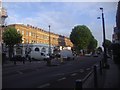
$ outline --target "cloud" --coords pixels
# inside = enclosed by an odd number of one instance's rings
[[[113,30],[113,26],[115,23],[115,18],[117,3],[100,3],[96,2],[92,3],[73,3],[67,2],[69,3],[26,3],[21,6],[21,4],[15,4],[13,5],[9,3],[7,3],[5,7],[7,8],[8,12],[8,16],[9,16],[7,20],[8,24],[15,23],[19,23],[28,24],[42,28],[47,31],[48,31],[48,25],[51,25],[51,32],[58,33],[56,34],[61,34],[67,36],[69,36],[71,32],[73,27],[76,25],[82,25],[84,24],[89,27],[91,31],[95,37],[99,42],[99,45],[101,45],[102,39],[102,29],[101,20],[97,20],[97,16],[101,16],[101,12],[99,9],[100,6],[104,7],[105,18],[106,22],[106,37],[110,39],[111,39],[112,32]],[[34,6],[34,9],[31,7]],[[112,19],[109,17],[113,17]],[[23,9],[23,12],[19,12],[22,11]],[[29,12],[24,12],[27,11]]]

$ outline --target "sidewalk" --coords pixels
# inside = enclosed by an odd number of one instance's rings
[[[115,64],[114,63],[112,59],[108,59],[108,63],[110,66],[110,68],[108,69],[103,69],[103,73],[101,74],[100,75],[100,71],[101,70],[97,69],[97,77],[98,85],[97,83],[99,89],[100,88],[120,88],[120,66],[119,66]],[[94,85],[94,72],[85,82],[83,85],[83,88],[95,88]]]
[[[120,88],[120,66],[119,66],[115,64],[114,64],[113,60],[108,60],[108,62],[110,65],[110,69],[107,70],[106,68],[103,72],[104,72],[103,78],[104,82],[104,84],[103,88]]]

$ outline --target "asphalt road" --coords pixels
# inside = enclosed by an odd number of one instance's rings
[[[21,68],[19,67],[15,67],[3,68],[2,83],[2,88],[48,88],[46,87],[51,88],[74,88],[75,86],[75,80],[84,78],[91,70],[93,65],[97,63],[101,60],[101,57],[85,57],[81,56],[83,57],[76,57],[75,60],[70,61],[66,61],[64,64],[56,65],[58,66],[53,66],[49,67],[45,65],[41,66],[40,65],[42,64],[30,64],[33,65],[28,68],[29,64],[28,66],[21,66],[22,70],[18,68]],[[8,72],[9,72],[9,74],[5,74]]]

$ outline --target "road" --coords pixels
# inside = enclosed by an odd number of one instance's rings
[[[75,80],[77,79],[81,79],[85,77],[91,70],[93,65],[97,63],[101,60],[101,57],[86,57],[82,56],[80,57],[76,57],[75,60],[67,61],[63,64],[62,64],[55,66],[56,65],[49,67],[45,65],[43,66],[39,66],[42,64],[32,64],[32,66],[28,68],[25,68],[29,66],[27,66],[23,69],[21,70],[17,67],[16,67],[17,69],[14,68],[14,70],[9,68],[3,68],[3,78],[2,76],[3,81],[2,86],[3,84],[3,88],[47,88],[45,87],[52,88],[61,88],[59,87],[68,88],[74,88],[75,86]],[[7,72],[13,72],[9,74],[4,74]],[[16,69],[17,71],[17,72],[15,71]]]

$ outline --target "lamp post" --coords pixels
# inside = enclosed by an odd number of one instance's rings
[[[47,65],[50,66],[51,64],[51,46],[50,33],[50,25],[48,26],[49,28],[49,59],[47,61]]]
[[[105,40],[106,42],[105,31],[105,26],[104,17],[103,8],[100,8],[100,9],[102,12],[102,20],[103,32],[103,43],[104,53],[103,64],[103,68],[109,68],[109,66],[107,62],[107,58],[106,49]],[[98,19],[100,19],[99,17]]]
[[[51,43],[50,32],[50,25],[48,26],[49,28],[49,58],[51,55]]]

